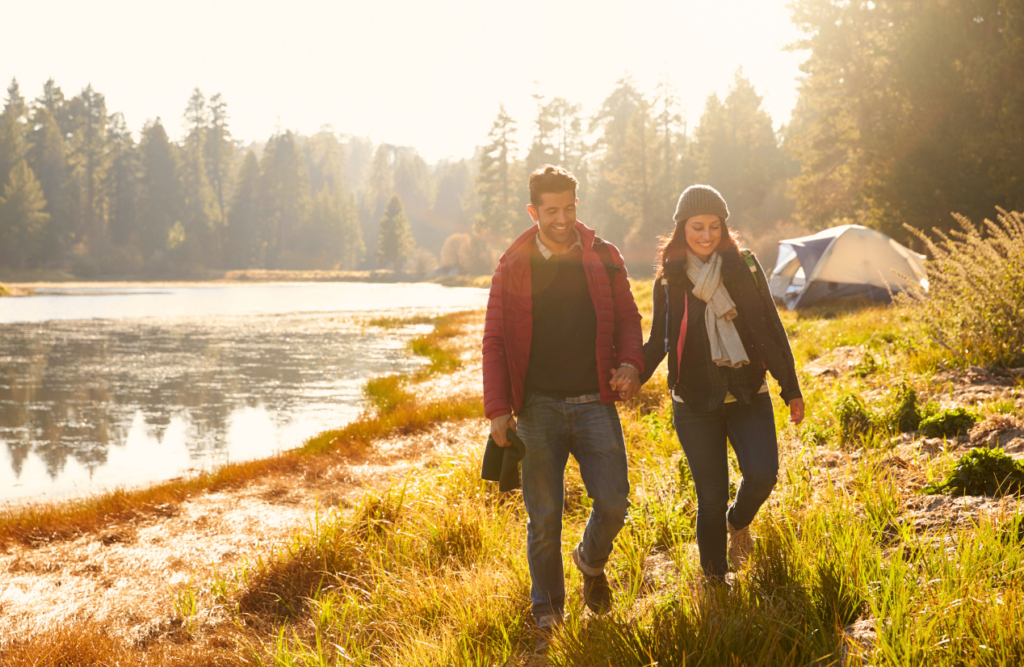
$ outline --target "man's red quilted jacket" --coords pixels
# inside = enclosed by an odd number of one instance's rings
[[[501,257],[492,281],[487,310],[483,343],[483,375],[485,412],[488,419],[511,413],[518,414],[523,402],[524,386],[532,340],[532,305],[530,247],[538,233],[538,226],[534,225],[520,236]],[[611,372],[623,362],[629,362],[642,373],[644,361],[641,318],[631,292],[621,256],[615,247],[608,243],[613,261],[622,270],[615,272],[613,284],[609,281],[607,270],[593,247],[595,232],[578,221],[575,226],[582,239],[583,257],[590,293],[597,315],[597,361],[602,403],[617,401],[619,395],[610,388]]]

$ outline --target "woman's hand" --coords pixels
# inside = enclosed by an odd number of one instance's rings
[[[622,364],[619,368],[611,371],[611,376],[610,385],[611,389],[618,392],[622,401],[630,400],[639,393],[641,385],[638,372],[632,365]]]
[[[804,420],[805,408],[803,398],[794,398],[789,401],[788,405],[790,409],[790,420],[794,425],[798,425]]]

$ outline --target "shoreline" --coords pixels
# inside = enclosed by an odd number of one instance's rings
[[[338,282],[400,284],[435,284],[447,287],[466,287],[489,288],[491,276],[473,276],[463,275],[422,278],[406,274],[395,275],[392,271],[345,271],[261,270],[236,270],[183,277],[121,276],[105,276],[90,278],[50,272],[36,275],[29,274],[17,276],[17,280],[7,279],[0,283],[0,296],[29,296],[41,289],[69,289],[100,286],[113,288],[137,285],[162,286],[213,286],[255,284],[284,284]]]

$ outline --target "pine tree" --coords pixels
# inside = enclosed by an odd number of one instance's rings
[[[23,158],[17,162],[10,171],[8,181],[4,186],[0,200],[0,264],[18,268],[33,265],[38,259],[38,254],[42,247],[46,232],[45,227],[50,217],[45,210],[46,204],[42,187]]]
[[[489,143],[481,151],[475,190],[480,202],[481,211],[474,224],[474,231],[479,235],[492,237],[501,242],[510,237],[524,215],[522,198],[516,194],[524,189],[519,176],[515,157],[516,145],[516,125],[502,104],[488,136]]]
[[[587,209],[592,211],[591,223],[602,237],[621,246],[632,227],[633,220],[626,218],[611,204],[611,200],[616,198],[619,187],[614,182],[616,173],[627,159],[625,154],[631,125],[642,96],[631,79],[627,77],[617,82],[615,90],[606,98],[597,114],[591,120],[589,131],[598,133],[596,167],[591,175],[586,204]]]
[[[394,194],[393,161],[395,150],[393,146],[386,144],[380,144],[374,153],[367,180],[362,192],[360,215],[362,223],[363,237],[367,244],[367,254],[371,257],[377,257],[377,243],[378,239],[377,228],[378,222],[386,207],[390,197]]]
[[[620,162],[616,168],[605,172],[606,178],[615,188],[608,200],[614,211],[629,224],[630,231],[626,240],[626,249],[632,260],[646,260],[653,255],[653,241],[658,232],[663,232],[668,223],[657,215],[658,207],[656,186],[660,176],[658,167],[660,159],[658,126],[652,115],[649,102],[640,97],[628,125],[625,140],[621,147]]]
[[[171,143],[159,119],[144,126],[140,143],[141,178],[139,185],[139,208],[141,248],[147,258],[156,253],[165,253],[168,249],[169,235],[175,224],[179,226],[184,206],[175,148]]]
[[[367,253],[358,214],[358,209],[354,195],[340,191],[333,194],[338,201],[337,205],[341,213],[341,248],[338,261],[339,268],[345,270],[357,269]]]
[[[7,97],[3,111],[0,115],[0,189],[6,184],[10,171],[25,157],[25,105],[16,79],[13,79],[7,90]]]
[[[30,168],[40,181],[47,204],[46,210],[50,215],[47,236],[41,255],[41,261],[54,262],[62,257],[73,232],[65,195],[69,189],[67,160],[65,142],[53,111],[40,100],[36,100],[31,111],[29,145],[26,155]]]
[[[324,128],[305,142],[303,149],[309,168],[311,190],[315,191],[306,238],[308,255],[319,258],[315,261],[326,268],[337,267],[345,270],[357,268],[365,253],[362,230],[354,198],[348,191],[345,180],[345,151],[334,132],[328,128]]]
[[[390,264],[396,273],[402,273],[406,262],[414,246],[409,223],[404,211],[401,199],[395,194],[390,200],[380,221],[380,233],[378,247],[378,264]]]
[[[772,189],[782,187],[786,178],[784,158],[776,138],[769,115],[761,108],[762,100],[740,70],[736,72],[733,86],[723,103],[714,94],[709,98],[694,138],[694,152],[698,165],[698,178],[720,190],[730,204],[730,224],[743,231],[759,231],[769,220],[764,208]]]
[[[104,95],[96,93],[90,84],[68,103],[72,131],[69,143],[69,163],[73,187],[75,217],[74,224],[76,237],[86,242],[87,246],[94,256],[103,253],[107,241],[106,218],[106,193],[104,187],[109,161],[109,147],[107,135],[107,116]]]
[[[581,109],[579,104],[573,105],[563,98],[555,98],[544,105],[542,96],[535,95],[538,105],[538,114],[534,123],[536,131],[532,145],[525,161],[526,171],[530,172],[544,164],[560,165],[571,171],[579,180],[583,175],[583,162],[585,155]],[[581,180],[581,191],[584,184]]]
[[[221,94],[217,93],[211,97],[208,107],[208,123],[206,129],[205,154],[208,177],[216,197],[218,213],[218,218],[222,220],[226,219],[226,203],[230,196],[230,181],[232,170],[236,157],[236,149],[228,125],[227,105]]]
[[[346,168],[346,159],[345,150],[335,133],[328,128],[322,128],[318,133],[308,138],[304,143],[302,148],[308,167],[310,186],[313,192],[317,192],[326,185],[332,192],[347,188],[345,172]]]
[[[309,218],[309,232],[304,235],[307,256],[311,266],[324,269],[337,268],[344,270],[355,268],[361,260],[364,252],[361,231],[355,209],[353,197],[341,190],[333,191],[325,184],[313,197]]]
[[[225,235],[226,239],[225,256],[229,268],[263,268],[265,264],[266,237],[260,226],[260,170],[259,163],[254,152],[250,150],[246,155],[240,168],[229,209]]]
[[[112,243],[123,248],[137,245],[137,233],[139,225],[138,212],[138,191],[140,170],[138,150],[122,114],[118,112],[110,116],[109,133],[111,149],[111,165],[108,171],[106,188],[109,200],[109,230]]]
[[[189,100],[184,116],[188,132],[182,149],[181,176],[184,205],[182,224],[185,234],[185,254],[191,263],[204,266],[218,266],[224,263],[218,243],[219,239],[218,231],[221,224],[220,211],[214,191],[207,176],[205,155],[207,124],[207,113],[204,96],[199,88],[195,88]]]
[[[268,235],[267,240],[266,262],[268,268],[299,268],[300,258],[297,253],[300,242],[300,234],[305,226],[310,200],[309,182],[304,160],[292,131],[272,137],[266,148],[261,167],[261,226]]]

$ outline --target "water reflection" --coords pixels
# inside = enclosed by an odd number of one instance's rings
[[[205,469],[227,461],[253,458],[299,444],[307,436],[352,419],[359,412],[361,385],[373,373],[409,370],[419,363],[406,352],[406,342],[415,331],[382,335],[381,330],[362,327],[351,314],[287,313],[183,318],[25,322],[0,325],[0,453],[5,451],[10,465],[0,465],[0,500],[87,491],[174,477],[190,469]]]

